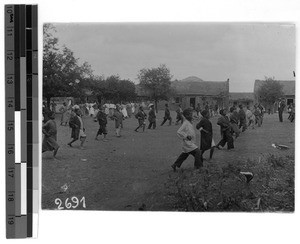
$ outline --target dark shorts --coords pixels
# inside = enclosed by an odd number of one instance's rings
[[[107,134],[107,129],[106,125],[100,125],[97,135],[98,133],[98,135]]]

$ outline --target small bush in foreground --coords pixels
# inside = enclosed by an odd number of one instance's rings
[[[257,160],[248,159],[246,162],[239,161],[234,163],[230,163],[223,167],[220,167],[216,164],[208,164],[208,166],[198,171],[187,170],[183,171],[179,171],[177,176],[169,181],[169,188],[174,199],[174,209],[181,211],[282,211],[289,212],[294,211],[294,156],[279,156],[271,154]],[[255,176],[248,184],[244,175],[240,174],[241,171],[250,171]]]

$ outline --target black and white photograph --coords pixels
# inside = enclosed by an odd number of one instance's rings
[[[54,22],[43,24],[43,36],[42,151],[42,209],[53,210],[161,211],[180,212],[268,212],[291,213],[295,212],[295,126],[296,32],[294,23],[233,23],[167,22],[113,23],[70,23]]]
[[[299,47],[300,3],[296,0],[282,1],[240,0],[203,0],[199,1],[143,0],[112,1],[78,0],[53,1],[5,0],[0,13],[3,29],[0,41],[3,53],[0,67],[3,78],[1,93],[4,117],[2,123],[2,175],[0,208],[6,220],[0,223],[1,244],[17,238],[35,239],[38,243],[173,243],[281,243],[297,243],[299,215],[299,166],[299,125],[295,116],[299,108],[299,88],[296,81],[299,70]]]

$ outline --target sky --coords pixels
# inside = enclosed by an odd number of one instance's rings
[[[205,81],[223,81],[230,79],[230,92],[253,92],[254,80],[269,77],[273,77],[278,80],[294,80],[293,71],[295,71],[295,26],[291,24],[226,23],[202,23],[171,22],[167,23],[53,23],[57,31],[55,34],[61,46],[65,45],[72,50],[81,63],[86,61],[91,65],[95,75],[102,75],[106,77],[112,75],[118,75],[123,79],[129,79],[138,84],[137,74],[143,68],[154,68],[163,63],[169,68],[173,78],[180,80],[191,76],[195,76]]]

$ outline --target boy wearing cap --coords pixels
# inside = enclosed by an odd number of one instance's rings
[[[138,113],[135,116],[137,120],[138,118],[138,123],[139,123],[138,127],[133,131],[138,132],[138,129],[142,127],[143,127],[143,133],[145,129],[145,120],[147,116],[145,112],[143,111],[143,107],[141,106],[140,105]]]
[[[46,152],[47,151],[55,151],[53,152],[53,156],[55,159],[59,147],[57,143],[57,129],[55,119],[55,112],[51,111],[48,114],[48,116],[49,120],[43,125],[42,130],[44,137],[42,144],[42,153]]]
[[[183,111],[183,115],[185,119],[181,127],[178,129],[177,134],[179,138],[183,140],[183,145],[182,147],[183,151],[177,159],[174,164],[171,165],[175,173],[176,169],[176,168],[180,168],[182,164],[187,158],[190,154],[194,156],[195,159],[194,164],[194,168],[197,169],[201,168],[203,165],[203,163],[201,159],[201,153],[195,142],[196,138],[196,134],[192,123],[193,114],[193,110],[189,108]]]

